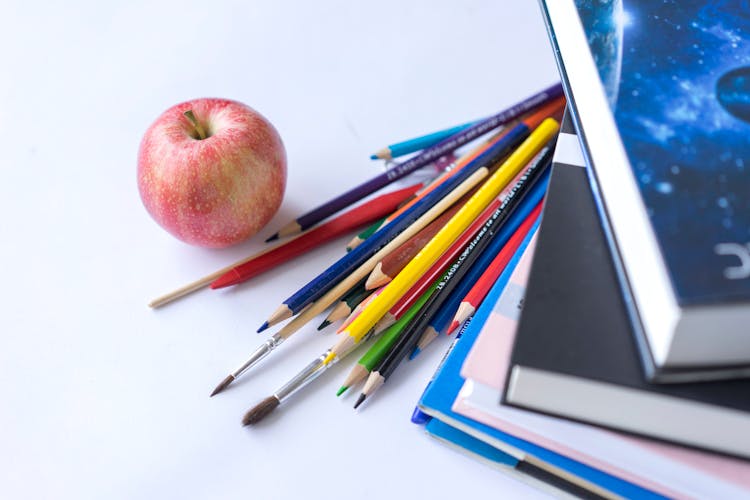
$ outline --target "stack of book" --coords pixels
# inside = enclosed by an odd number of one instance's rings
[[[568,111],[559,136],[541,222],[533,229],[453,346],[423,394],[414,418],[432,435],[536,483],[582,496],[662,498],[748,498],[750,490],[750,379],[750,341],[745,337],[750,318],[750,179],[744,171],[750,156],[750,51],[750,12],[744,2],[674,2],[562,0],[541,3],[568,97]]]

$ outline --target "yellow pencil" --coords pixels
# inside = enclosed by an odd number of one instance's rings
[[[331,362],[340,354],[349,350],[364,337],[377,322],[395,303],[442,254],[453,242],[476,218],[493,199],[497,197],[502,189],[537,153],[558,131],[559,125],[553,118],[546,118],[532,133],[460,210],[384,289],[376,299],[340,334],[342,338],[331,350],[323,363],[327,364]]]

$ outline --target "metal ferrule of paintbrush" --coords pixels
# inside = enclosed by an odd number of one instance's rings
[[[286,340],[286,339],[277,333],[268,339],[259,346],[244,363],[231,373],[231,375],[234,379],[238,377],[265,357]]]
[[[347,351],[330,362],[326,365],[325,360],[331,352],[331,348],[322,354],[304,368],[299,373],[280,389],[274,393],[274,397],[276,397],[280,403],[282,402],[320,376],[324,372],[359,346],[355,345],[353,348]]]

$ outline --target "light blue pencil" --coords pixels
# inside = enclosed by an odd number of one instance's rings
[[[388,146],[371,155],[371,160],[382,159],[388,160],[431,147],[442,140],[471,126],[479,121],[473,121],[422,136],[410,139],[397,143]]]

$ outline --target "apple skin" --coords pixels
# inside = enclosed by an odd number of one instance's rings
[[[222,248],[242,241],[255,234],[269,222],[281,204],[285,190],[287,173],[285,149],[278,133],[270,122],[255,110],[237,101],[215,98],[201,98],[175,105],[160,115],[144,134],[138,154],[137,181],[142,202],[153,219],[172,235],[189,244],[212,248]],[[201,140],[195,127],[183,113],[191,109],[197,121],[203,126],[207,137]]]

